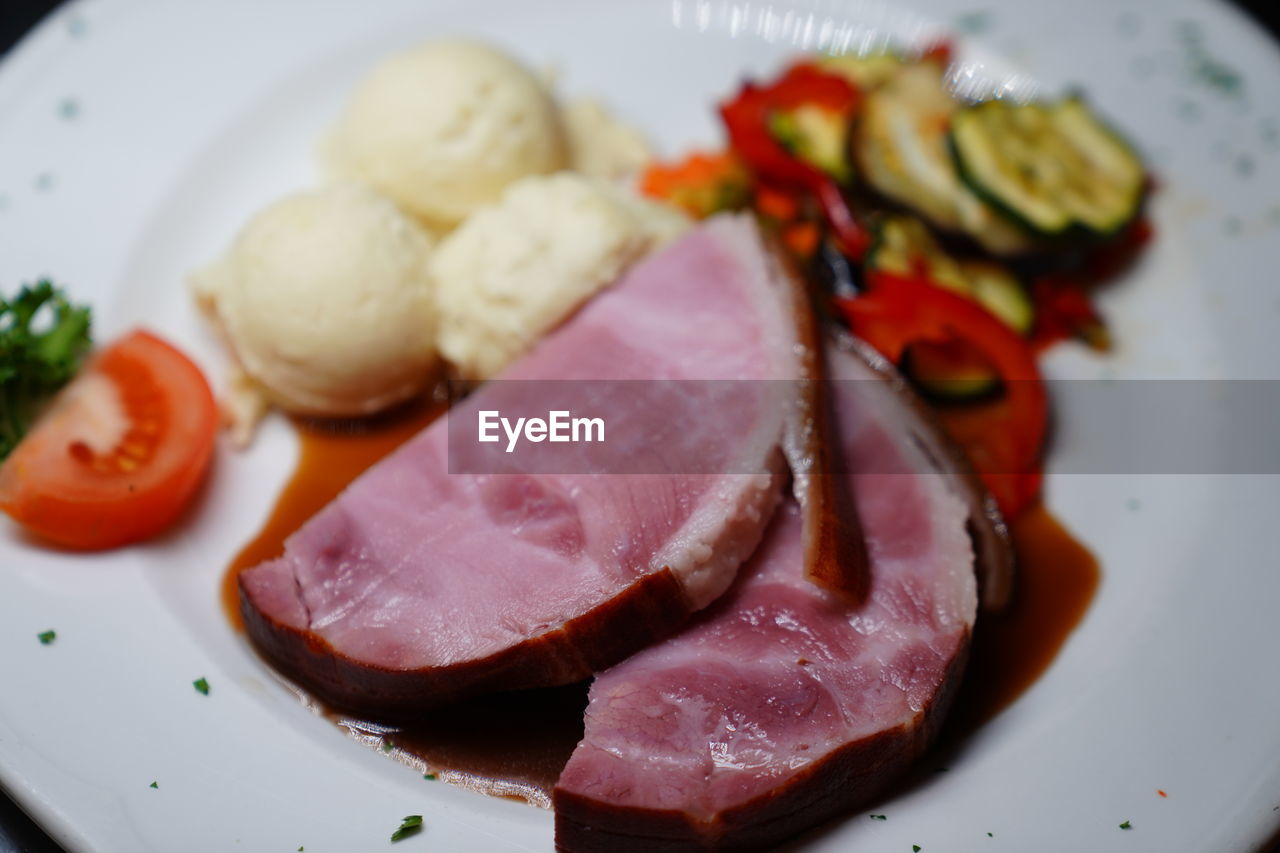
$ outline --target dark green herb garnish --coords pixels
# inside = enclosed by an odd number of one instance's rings
[[[424,780],[434,781],[438,778],[436,773],[424,773],[423,776]]]
[[[1186,20],[1178,22],[1176,26],[1178,37],[1182,44],[1185,52],[1187,65],[1193,81],[1228,96],[1238,96],[1242,91],[1244,84],[1243,78],[1236,70],[1209,52],[1198,24],[1193,21]]]
[[[37,636],[41,644],[46,645],[52,644],[56,638],[56,632],[51,629],[40,633]]]
[[[870,819],[885,821],[887,818],[885,815],[881,814],[880,815],[874,814],[869,815]]]
[[[32,286],[24,286],[12,301],[0,298],[0,459],[6,457],[16,446],[39,413],[44,403],[74,376],[90,343],[90,313],[87,307],[71,305],[61,290],[45,279]]]
[[[993,833],[991,832],[987,832],[988,837],[993,837]]]
[[[159,787],[158,782],[156,781],[152,781],[154,782],[150,783],[149,787],[153,789],[158,789]]]
[[[1280,141],[1280,126],[1278,126],[1274,119],[1264,119],[1259,125],[1259,130],[1262,140],[1270,147],[1275,148]]]
[[[1133,828],[1130,821],[1126,820],[1118,826],[1123,830],[1129,830]]]
[[[196,690],[203,695],[208,696],[210,692],[210,686],[206,678],[203,677],[193,681],[193,685]]]
[[[968,35],[979,35],[989,30],[992,25],[992,14],[985,10],[978,10],[959,15],[955,20],[955,27],[960,33]]]
[[[397,842],[405,838],[420,832],[422,828],[423,820],[422,815],[411,815],[404,818],[399,828],[391,835],[390,840],[393,842]]]
[[[1141,28],[1140,21],[1137,16],[1131,13],[1127,13],[1120,16],[1116,22],[1116,32],[1123,37],[1131,38],[1137,35]]]
[[[384,739],[381,745],[381,749],[385,752],[389,752],[388,753],[394,749],[394,743],[389,739]]]
[[[920,852],[922,848],[918,845],[913,844],[912,847],[913,853],[920,853]]]

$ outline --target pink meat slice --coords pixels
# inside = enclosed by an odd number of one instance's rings
[[[593,415],[602,415],[623,446],[610,445],[613,460],[587,444],[576,461],[587,467],[669,472],[601,475],[564,469],[547,473],[518,453],[505,473],[450,473],[449,427],[443,418],[371,469],[287,541],[284,555],[241,574],[241,606],[249,636],[259,651],[283,673],[336,707],[385,715],[409,714],[471,693],[567,683],[584,678],[672,631],[725,590],[758,543],[780,498],[784,477],[780,444],[785,411],[768,387],[790,383],[682,383],[677,380],[756,380],[790,378],[796,374],[794,302],[750,219],[726,217],[709,222],[641,265],[591,302],[504,375],[501,380],[673,380],[652,393],[631,394],[619,383],[590,384]],[[482,387],[450,412],[448,419],[473,424],[479,411],[527,401],[529,383],[500,381]]]
[[[557,846],[562,851],[757,849],[767,847],[875,796],[925,748],[936,729],[963,669],[977,605],[974,554],[968,529],[975,522],[962,471],[894,387],[847,347],[832,347],[827,351],[838,433],[871,562],[869,596],[859,605],[835,597],[804,578],[802,512],[790,501],[776,515],[761,547],[726,596],[679,633],[598,676],[590,691],[583,739],[568,762],[555,791]]]

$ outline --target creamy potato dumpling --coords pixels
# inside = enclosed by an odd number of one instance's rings
[[[493,376],[566,318],[587,299],[612,282],[634,261],[683,232],[690,223],[677,212],[599,180],[568,172],[527,178],[512,185],[497,204],[477,211],[442,241],[429,264],[439,311],[441,353],[461,375],[475,380]]]
[[[260,416],[262,407],[253,405],[251,388],[286,411],[323,416],[359,416],[382,410],[419,392],[432,379],[436,356],[434,304],[426,268],[434,238],[389,200],[365,186],[346,184],[297,193],[265,208],[251,219],[222,258],[191,277],[199,300],[215,320],[250,383],[233,378],[231,408],[241,422]]]
[[[478,207],[496,201],[509,183],[529,175],[550,173],[565,167],[570,153],[554,100],[536,76],[513,58],[487,45],[463,41],[436,41],[393,56],[374,68],[354,92],[337,126],[321,150],[324,161],[335,175],[367,182],[437,229],[449,229]]]
[[[381,411],[419,392],[433,379],[440,352],[464,378],[481,379],[494,375],[643,255],[686,229],[684,216],[620,188],[651,156],[644,139],[594,101],[582,99],[560,106],[545,82],[513,58],[483,43],[446,40],[429,42],[385,59],[357,85],[338,122],[319,148],[333,184],[287,197],[254,215],[222,258],[191,276],[197,297],[222,333],[237,362],[225,383],[223,406],[237,444],[248,444],[254,426],[272,405],[290,412],[323,416],[361,416]]]

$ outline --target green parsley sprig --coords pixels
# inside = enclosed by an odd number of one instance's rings
[[[394,843],[422,831],[423,819],[421,815],[409,815],[404,818],[399,828],[391,835],[390,840]]]
[[[87,307],[72,305],[61,290],[45,278],[33,286],[24,286],[13,300],[0,299],[0,459],[6,458],[26,433],[46,401],[75,375],[90,344],[91,313]]]

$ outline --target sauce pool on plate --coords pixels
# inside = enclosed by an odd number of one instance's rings
[[[327,715],[360,740],[379,747],[434,778],[493,795],[515,797],[547,808],[556,779],[582,734],[582,712],[586,705],[586,684],[521,693],[518,703],[505,696],[483,697],[429,713],[411,726],[387,725],[333,713]],[[1090,553],[1039,504],[1024,512],[1011,526],[1018,568],[1014,598],[1005,613],[980,616],[964,681],[943,737],[961,736],[985,723],[1018,698],[1046,670],[1089,606],[1099,581],[1099,567]],[[282,554],[284,540],[337,495],[355,477],[420,431],[444,411],[444,405],[423,400],[367,422],[295,419],[301,446],[297,467],[260,532],[238,554],[226,572],[221,592],[228,617],[237,630],[242,629],[237,580],[240,571]]]
[[[389,414],[366,420],[333,420],[294,418],[301,445],[297,466],[262,529],[235,557],[225,575],[222,586],[223,603],[229,618],[238,631],[244,629],[239,608],[238,576],[241,571],[282,554],[284,540],[336,496],[357,476],[421,430],[445,410],[445,406],[425,399],[411,402]]]

